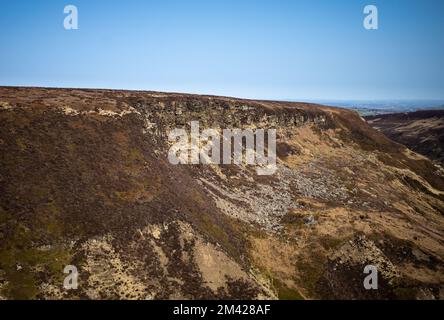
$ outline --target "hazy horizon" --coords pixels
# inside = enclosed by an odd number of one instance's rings
[[[239,96],[221,95],[217,95],[210,93],[192,92],[168,91],[145,89],[112,88],[92,87],[72,87],[50,86],[40,86],[4,85],[0,84],[0,87],[10,87],[33,88],[59,89],[100,90],[115,90],[130,91],[153,92],[159,92],[175,94],[187,94],[207,96],[220,96],[238,99],[257,100],[291,102],[301,102],[325,104],[331,103],[334,106],[338,106],[342,103],[352,104],[350,103],[367,104],[374,104],[376,105],[385,103],[400,104],[429,104],[422,107],[444,107],[444,99],[370,99],[325,99],[284,98],[278,99],[266,98],[254,98]]]

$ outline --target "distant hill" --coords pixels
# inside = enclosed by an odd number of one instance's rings
[[[444,110],[421,110],[421,111],[370,116],[364,117],[372,127],[381,131],[390,138],[395,141],[403,144],[415,151],[441,163],[444,164]]]
[[[356,100],[320,100],[318,101],[311,101],[323,104],[333,106],[354,110],[363,116],[369,116],[381,114],[386,114],[408,112],[413,112],[421,110],[444,110],[444,100],[382,100],[378,101]]]

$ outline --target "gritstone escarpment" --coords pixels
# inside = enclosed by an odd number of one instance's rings
[[[371,127],[353,111],[311,104],[245,100],[221,97],[129,91],[20,88],[0,88],[0,299],[220,299],[314,299],[319,298],[394,299],[444,299],[444,170],[427,159],[392,141]],[[190,121],[199,121],[201,128],[275,128],[277,132],[277,171],[273,175],[259,176],[252,165],[171,165],[168,160],[168,131],[175,128],[189,128]],[[379,290],[367,290],[363,287],[364,267],[370,263],[379,270]],[[64,290],[65,265],[75,265],[79,272],[78,290]]]

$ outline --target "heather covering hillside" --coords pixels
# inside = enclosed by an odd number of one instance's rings
[[[444,298],[444,170],[438,165],[391,140],[370,126],[354,111],[305,103],[244,100],[235,98],[134,91],[27,88],[1,87],[0,92],[0,277],[0,297],[6,299],[114,298],[143,299],[211,299],[215,298],[284,299],[350,298],[359,299]],[[277,132],[277,170],[273,175],[259,176],[253,165],[174,165],[168,162],[168,131],[178,127],[189,129],[190,121],[198,120],[202,128],[275,128]],[[362,285],[364,265],[377,265],[379,272],[379,290],[365,290]],[[79,289],[68,291],[63,289],[64,265],[76,265],[79,270]]]

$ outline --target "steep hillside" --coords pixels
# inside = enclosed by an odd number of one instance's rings
[[[311,104],[245,100],[220,97],[151,92],[99,90],[18,88],[3,88],[0,94],[0,297],[7,299],[172,299],[176,298],[195,299],[241,298],[250,299],[330,299],[444,298],[444,170],[427,159],[390,140],[372,128],[353,111]],[[277,132],[277,171],[271,176],[258,175],[254,167],[245,165],[172,165],[168,160],[168,132],[175,128],[189,128],[191,121],[199,121],[201,128],[275,128]],[[364,268],[370,263],[379,269],[379,290],[364,290]],[[79,271],[78,290],[64,290],[65,265],[75,265]]]
[[[438,160],[442,165],[444,162],[444,110],[425,110],[407,113],[399,113],[365,117],[371,126],[381,131],[391,139],[405,145],[412,150],[428,157],[433,160]]]

